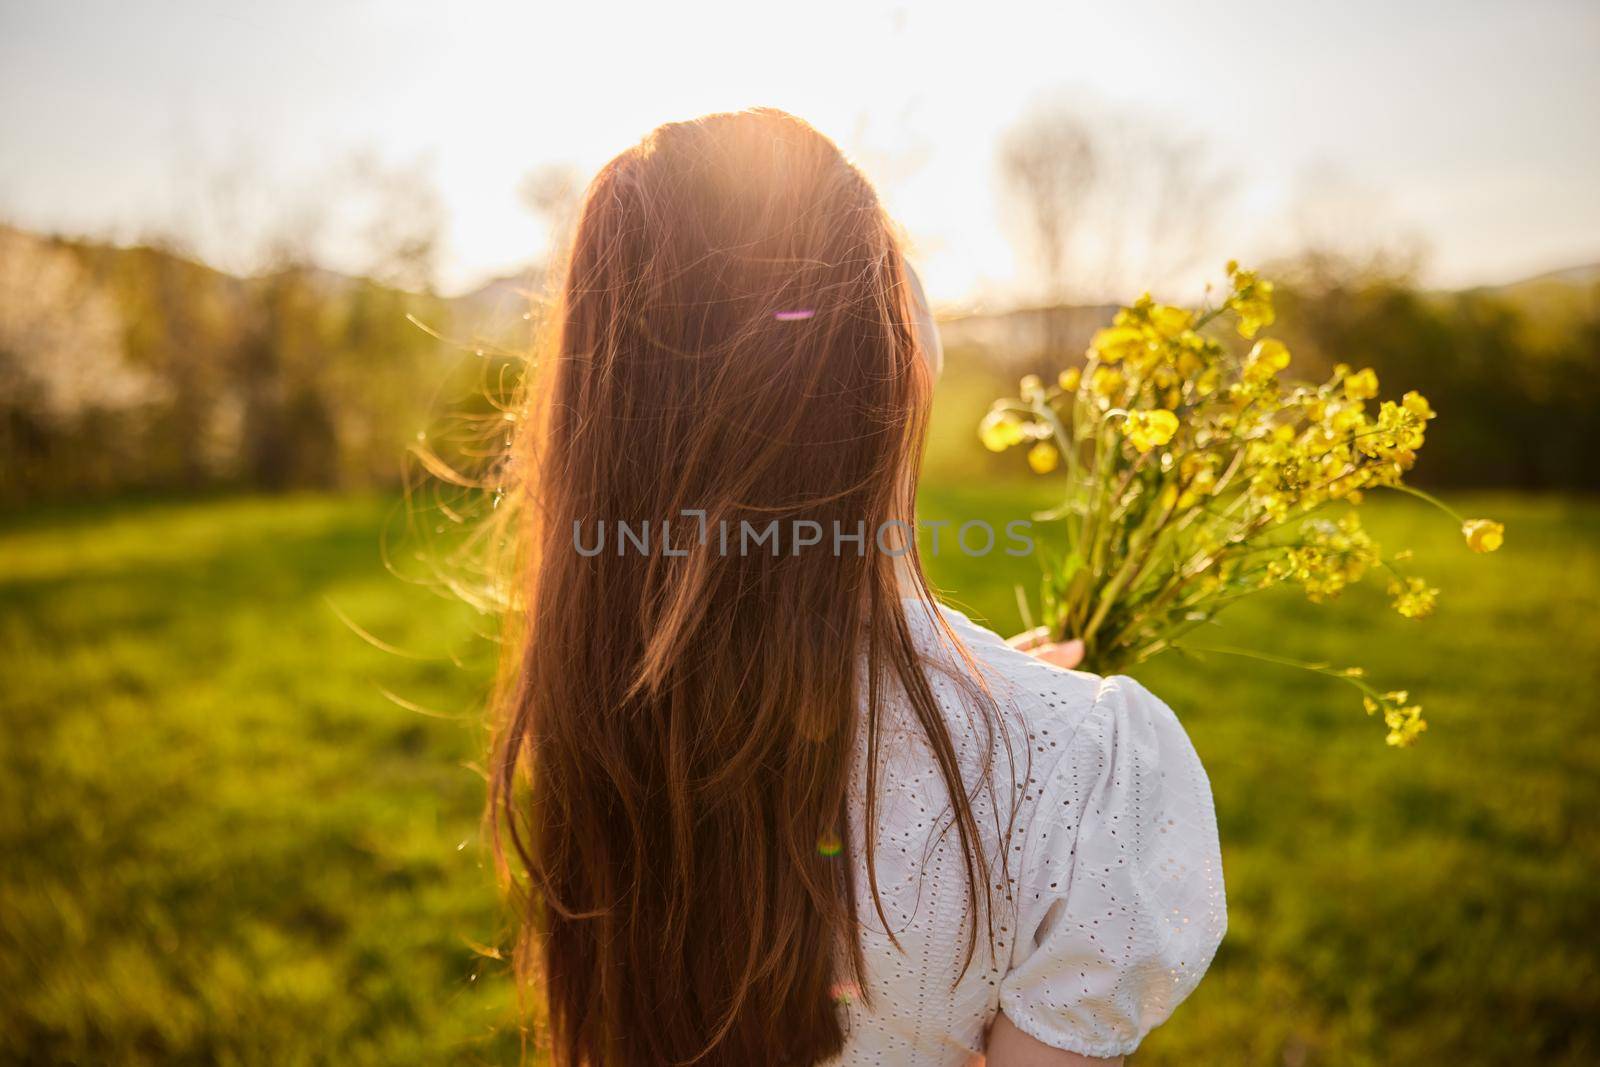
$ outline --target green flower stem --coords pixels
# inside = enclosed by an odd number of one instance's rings
[[[1102,524],[1101,501],[1105,483],[1104,458],[1102,444],[1103,430],[1089,435],[1085,439],[1093,442],[1093,450],[1086,465],[1095,475],[1089,487],[1093,495],[1092,504],[1086,511],[1086,521],[1081,534],[1082,542],[1074,547],[1080,550],[1080,554],[1092,565],[1092,550],[1099,537],[1099,529]],[[1074,417],[1075,435],[1082,421],[1076,405],[1082,401],[1085,386],[1101,363],[1097,357],[1091,356],[1086,361],[1081,376],[1079,393],[1075,401]],[[1089,551],[1084,551],[1084,546],[1088,546]]]
[[[1130,553],[1128,563],[1123,567],[1124,574],[1131,563],[1132,570],[1123,583],[1125,588],[1136,588],[1140,580],[1144,575],[1151,560],[1155,558],[1155,550],[1175,509],[1175,505],[1154,510],[1150,514],[1157,516],[1154,528],[1147,533],[1141,527],[1142,538],[1138,555]]]
[[[1459,524],[1463,525],[1467,522],[1461,515],[1438,498],[1429,493],[1402,483],[1382,487],[1413,496],[1430,504],[1442,511]]]
[[[1222,607],[1261,591],[1261,586],[1252,582],[1241,590],[1220,598],[1214,593],[1204,593],[1191,599],[1181,599],[1168,610],[1167,604],[1224,558],[1220,555],[1209,559],[1197,569],[1184,575],[1166,587],[1115,636],[1108,647],[1116,647],[1148,619],[1163,614],[1174,615],[1178,612],[1188,613],[1203,605],[1208,605],[1205,619],[1180,621],[1175,630],[1157,643],[1163,645],[1212,620]],[[1233,577],[1224,587],[1238,585],[1241,578],[1250,578],[1267,573],[1267,568],[1258,568]],[[1149,658],[1154,652],[1143,650],[1134,653],[1137,662]],[[1249,555],[1257,551],[1264,551],[1280,546],[1261,546],[1238,555]]]
[[[1152,603],[1146,606],[1145,615],[1153,614],[1185,587],[1202,575],[1225,555],[1232,554],[1232,545],[1224,544],[1218,553],[1197,563],[1193,562],[1185,563],[1180,567],[1181,577],[1162,591]],[[1122,628],[1110,643],[1113,648],[1132,632],[1143,620],[1137,616]],[[1184,530],[1185,523],[1180,522],[1173,530],[1175,536]],[[1268,546],[1260,546],[1258,550],[1265,550]],[[1140,577],[1144,573],[1141,566]]]
[[[1123,564],[1109,583],[1102,587],[1097,598],[1097,605],[1082,633],[1076,635],[1092,646],[1099,627],[1113,606],[1118,595],[1138,577],[1158,536],[1169,510],[1153,508],[1127,542],[1131,550],[1137,544],[1137,550],[1128,552]],[[1144,452],[1140,456],[1123,480],[1117,495],[1119,500],[1131,482],[1133,477],[1153,452]]]
[[[1169,646],[1177,650],[1200,654],[1213,653],[1237,656],[1304,670],[1341,680],[1355,687],[1365,695],[1378,701],[1382,701],[1382,694],[1363,679],[1325,664],[1320,664],[1232,646],[1194,646],[1172,642]]]
[[[1193,331],[1197,332],[1221,315],[1229,308],[1225,300],[1221,305],[1215,308],[1205,311],[1199,316],[1191,327]]]
[[[1076,421],[1074,421],[1074,433],[1070,435],[1047,399],[1042,398],[1033,402],[1032,408],[1035,415],[1048,423],[1059,450],[1067,462],[1068,503],[1080,479],[1080,461],[1078,443],[1076,437]],[[1082,521],[1069,509],[1065,514],[1070,542],[1074,535],[1074,529]]]

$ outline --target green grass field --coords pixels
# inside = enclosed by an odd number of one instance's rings
[[[486,619],[386,572],[378,544],[395,506],[387,500],[304,497],[131,504],[36,513],[0,524],[0,1060],[8,1063],[347,1064],[511,1063],[520,1053],[504,965],[480,951],[503,936],[491,871],[478,839]],[[1393,752],[1344,685],[1240,659],[1158,660],[1139,674],[1179,711],[1207,765],[1218,797],[1232,924],[1211,976],[1135,1059],[1144,1064],[1581,1064],[1600,1058],[1600,621],[1600,504],[1510,496],[1469,498],[1465,508],[1507,521],[1508,546],[1494,557],[1469,556],[1446,521],[1404,500],[1370,508],[1379,540],[1410,543],[1444,595],[1436,618],[1411,624],[1387,611],[1377,587],[1319,609],[1288,593],[1238,607],[1217,638],[1290,655],[1364,664],[1376,681],[1418,693],[1433,725],[1417,750]],[[932,572],[952,598],[1008,630],[1018,625],[1011,582],[1030,581],[1031,562],[942,555]],[[927,491],[928,516],[1003,519],[1025,514],[1032,487],[1006,479],[949,487]],[[358,637],[341,615],[394,649]]]

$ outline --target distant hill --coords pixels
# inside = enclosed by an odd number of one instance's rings
[[[507,342],[519,336],[526,336],[528,317],[534,310],[536,300],[542,293],[545,276],[544,270],[537,265],[493,279],[466,293],[450,300],[453,320],[472,337]]]
[[[940,318],[940,329],[947,349],[967,349],[1009,372],[1034,365],[1051,348],[1074,355],[1083,351],[1096,329],[1108,324],[1117,309],[1114,305],[1040,307]],[[1600,302],[1600,262],[1554,270],[1510,282],[1429,293],[1430,297],[1444,301],[1465,292],[1491,292],[1516,302],[1531,317],[1555,329],[1564,328],[1572,316],[1592,313]]]
[[[1513,289],[1521,286],[1553,282],[1564,284],[1586,286],[1600,282],[1600,262],[1587,264],[1549,271],[1518,281],[1492,287],[1503,289]]]
[[[1480,289],[1513,302],[1525,315],[1534,336],[1554,336],[1569,328],[1573,321],[1593,317],[1600,312],[1600,262],[1541,273],[1518,281]]]
[[[1009,370],[1036,362],[1047,349],[1081,351],[1096,328],[1105,325],[1116,311],[1113,305],[1033,307],[940,318],[941,330],[947,347],[973,351]],[[544,291],[545,273],[540,265],[531,266],[493,279],[443,302],[449,310],[448,322],[429,322],[430,327],[446,330],[455,340],[517,346],[527,343],[530,317]],[[1502,293],[1524,303],[1534,315],[1560,317],[1600,299],[1600,261],[1563,268],[1504,283],[1474,287],[1470,289]],[[128,256],[146,255],[186,263],[230,288],[245,281],[161,249],[123,247],[89,240],[50,238],[0,226],[12,239],[54,243],[106,263]],[[320,291],[336,297],[363,283],[363,279],[315,267],[306,273]],[[1434,295],[1445,298],[1461,290],[1445,290]]]

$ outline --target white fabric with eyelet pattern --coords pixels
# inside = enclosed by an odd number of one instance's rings
[[[839,1066],[960,1065],[982,1050],[985,1030],[1001,1009],[1020,1030],[1050,1046],[1100,1058],[1127,1054],[1197,986],[1224,935],[1226,910],[1213,802],[1206,774],[1182,727],[1167,706],[1132,679],[1063,671],[1018,652],[956,610],[940,609],[983,677],[1001,715],[995,730],[986,729],[969,696],[970,669],[916,600],[906,607],[960,762],[992,869],[994,952],[980,915],[976,949],[963,974],[976,909],[967,892],[964,859],[938,768],[903,697],[885,706],[877,809],[876,871],[883,918],[873,905],[864,849],[866,745],[859,745],[851,841],[868,987],[847,997],[848,1039]]]

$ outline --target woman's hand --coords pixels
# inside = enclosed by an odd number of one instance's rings
[[[1014,648],[1031,654],[1045,662],[1066,669],[1075,669],[1082,663],[1085,653],[1084,641],[1075,639],[1061,642],[1052,641],[1047,627],[1039,627],[1009,638],[1006,643]]]

